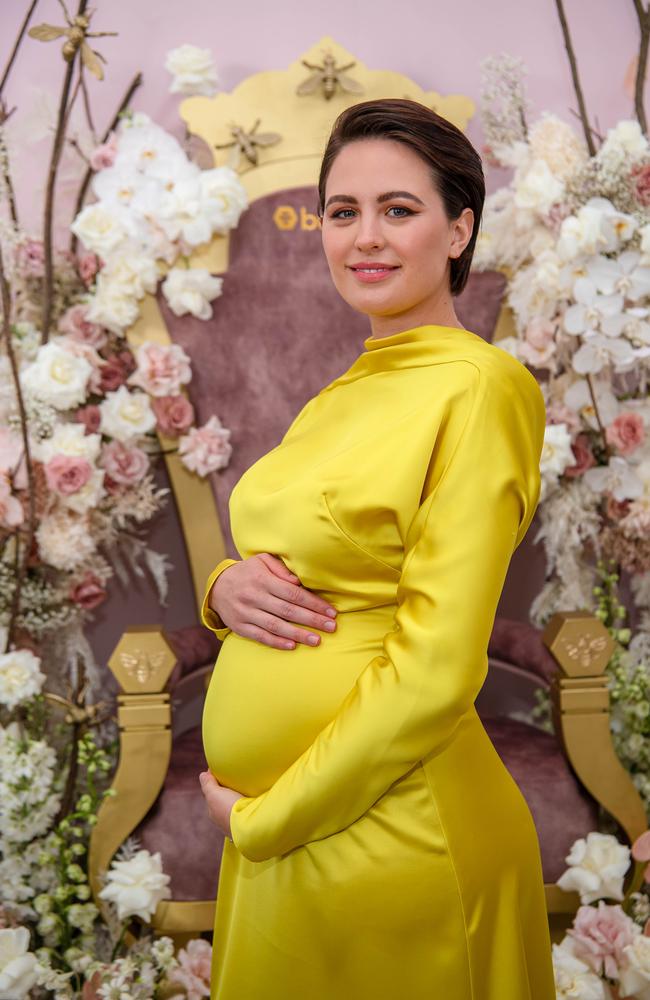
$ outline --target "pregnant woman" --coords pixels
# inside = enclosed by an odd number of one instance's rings
[[[511,556],[525,535],[538,503],[545,414],[543,395],[533,375],[514,357],[459,324],[452,300],[466,284],[486,193],[480,157],[461,131],[416,101],[388,99],[359,103],[339,115],[328,143],[318,180],[323,247],[335,287],[351,307],[369,316],[371,332],[354,364],[306,403],[279,444],[245,471],[230,495],[231,526],[240,559],[224,559],[208,578],[202,619],[223,641],[204,706],[203,735],[209,770],[200,777],[210,814],[227,836],[221,861],[214,939],[212,1000],[552,1000],[555,996],[539,844],[528,806],[487,735],[473,705],[487,672],[487,646]]]

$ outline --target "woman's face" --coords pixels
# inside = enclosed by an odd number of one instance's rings
[[[474,217],[471,209],[465,208],[457,220],[449,221],[428,164],[406,145],[394,140],[373,138],[353,141],[344,146],[333,162],[327,179],[322,224],[322,242],[332,278],[339,294],[356,310],[370,316],[373,335],[384,335],[421,324],[457,325],[450,290],[450,257],[459,257],[471,237]]]

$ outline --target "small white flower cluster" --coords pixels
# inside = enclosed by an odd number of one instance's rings
[[[36,740],[20,732],[18,724],[13,722],[9,727],[0,727],[0,850],[4,856],[11,854],[12,845],[30,842],[46,833],[60,805],[60,793],[58,789],[58,765],[55,750],[44,740]]]
[[[120,335],[139,316],[139,302],[146,292],[154,292],[158,281],[157,260],[161,258],[171,265],[180,253],[187,254],[194,248],[209,241],[215,233],[224,234],[235,227],[248,203],[245,191],[236,173],[229,166],[202,170],[189,160],[175,139],[142,112],[122,120],[115,135],[114,156],[110,164],[94,174],[92,188],[98,200],[81,211],[72,224],[72,230],[103,262],[87,310],[87,319]],[[212,315],[211,301],[221,294],[222,280],[213,276],[204,268],[171,268],[161,288],[176,315],[189,313],[205,320]]]

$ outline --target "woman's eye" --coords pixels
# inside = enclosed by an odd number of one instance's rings
[[[336,219],[337,218],[347,218],[350,216],[343,216],[343,213],[348,212],[353,213],[353,209],[343,209],[335,211],[330,218]]]
[[[390,212],[395,211],[401,213],[405,213],[405,215],[409,215],[413,214],[411,210],[403,206],[392,206],[388,211]],[[399,215],[394,217],[400,218],[405,216]]]

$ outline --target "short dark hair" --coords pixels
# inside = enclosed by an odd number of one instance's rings
[[[384,138],[401,142],[413,149],[431,168],[435,186],[441,196],[447,216],[450,221],[459,217],[464,208],[470,207],[474,214],[474,224],[471,239],[462,254],[450,262],[450,287],[452,296],[460,294],[467,281],[480,225],[485,197],[485,182],[480,155],[461,130],[426,106],[413,100],[388,98],[357,103],[341,112],[334,123],[322,160],[318,184],[319,200],[318,214],[323,217],[326,181],[333,162],[342,148],[351,142],[367,138]]]

